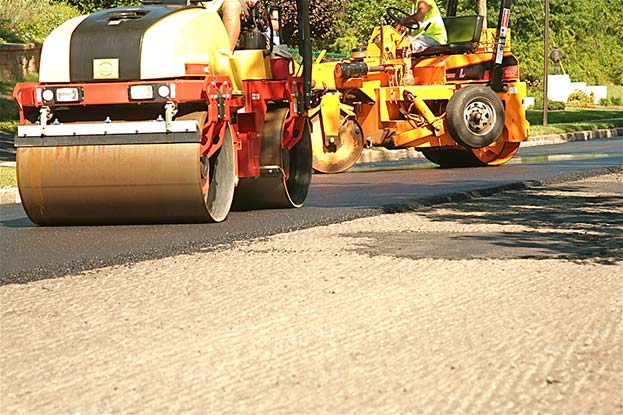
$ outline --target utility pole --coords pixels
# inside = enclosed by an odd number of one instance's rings
[[[548,48],[549,34],[549,0],[545,0],[544,33],[544,69],[543,92],[543,127],[547,126],[548,116],[548,66],[549,52]]]
[[[483,30],[487,28],[487,1],[485,0],[478,0],[478,15],[484,16],[483,26]]]

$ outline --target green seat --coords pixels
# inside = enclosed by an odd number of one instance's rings
[[[443,19],[448,38],[448,43],[444,45],[439,45],[430,47],[419,53],[412,55],[415,57],[439,55],[445,55],[471,53],[476,51],[479,43],[483,25],[484,17],[479,15],[471,16],[455,16],[447,17]]]

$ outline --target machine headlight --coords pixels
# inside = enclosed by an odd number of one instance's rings
[[[149,85],[132,85],[129,89],[129,93],[130,99],[135,100],[150,100],[154,98],[154,91],[153,86],[148,84]]]
[[[158,95],[162,98],[168,98],[170,93],[170,89],[168,85],[160,85],[158,88]]]
[[[77,102],[81,100],[80,88],[57,88],[56,91],[56,102]],[[47,91],[44,91],[44,95],[45,93]]]
[[[54,98],[54,91],[50,89],[45,89],[44,91],[43,89],[42,96],[43,100],[48,101],[52,101]]]

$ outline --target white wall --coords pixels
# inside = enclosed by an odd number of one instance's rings
[[[586,93],[587,95],[594,94],[594,103],[598,104],[601,98],[607,98],[607,87],[602,85],[600,86],[587,86],[585,82],[571,82],[569,75],[548,75],[548,100],[555,101],[566,102],[570,94],[576,90],[580,90]]]

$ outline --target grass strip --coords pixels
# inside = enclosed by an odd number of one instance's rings
[[[16,172],[16,168],[13,166],[0,166],[0,189],[7,187],[16,187],[17,185]]]
[[[619,127],[623,127],[623,107],[604,107],[606,108],[583,109],[570,108],[563,111],[548,111],[548,118],[547,126],[543,127],[543,111],[527,110],[527,118],[531,125],[531,135],[534,136],[582,131],[588,131],[598,129],[605,129]]]

